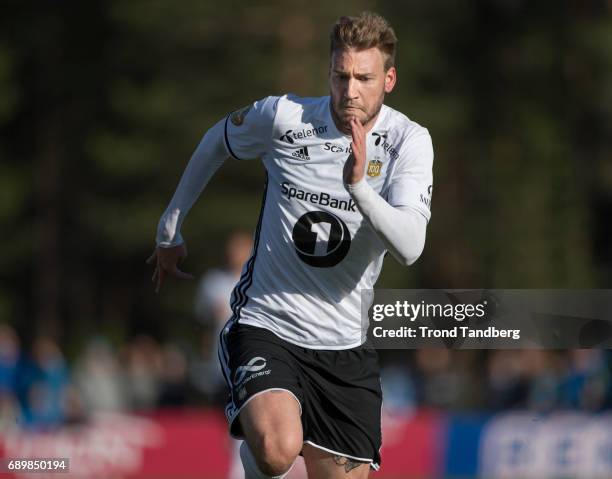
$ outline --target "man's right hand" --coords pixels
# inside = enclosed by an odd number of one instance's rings
[[[153,254],[146,260],[147,264],[155,264],[155,269],[152,278],[152,282],[156,283],[155,292],[158,293],[163,284],[167,275],[180,279],[192,279],[195,277],[178,269],[178,264],[182,263],[187,256],[187,248],[185,243],[173,247],[165,248],[157,246]]]

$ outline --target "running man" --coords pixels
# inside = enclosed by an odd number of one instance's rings
[[[240,451],[247,478],[284,477],[299,454],[303,455],[310,478],[364,478],[381,464],[381,394],[377,353],[362,338],[360,290],[373,288],[387,250],[403,265],[411,265],[423,251],[431,197],[433,152],[429,131],[383,103],[385,95],[393,90],[397,77],[394,61],[397,40],[393,30],[382,16],[366,12],[357,17],[341,17],[331,30],[330,97],[302,98],[294,95],[270,96],[230,114],[208,130],[189,162],[172,199],[158,225],[156,250],[148,261],[156,265],[153,278],[158,291],[167,276],[183,279],[192,277],[177,267],[188,254],[180,229],[186,215],[208,181],[229,155],[239,161],[260,158],[268,173],[252,253],[233,292],[231,301],[232,315],[220,334],[219,357],[230,392],[226,413],[232,436],[245,439]]]

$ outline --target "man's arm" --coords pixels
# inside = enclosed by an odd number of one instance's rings
[[[209,129],[202,139],[192,156],[183,174],[172,199],[159,221],[156,240],[157,246],[167,248],[181,244],[183,240],[180,231],[183,222],[188,212],[214,174],[224,162],[228,156],[224,144],[224,128],[225,118]]]
[[[159,291],[167,275],[182,279],[193,279],[192,275],[182,271],[177,267],[187,256],[187,249],[180,232],[181,226],[188,212],[206,185],[228,156],[224,144],[224,130],[225,118],[213,126],[204,136],[192,156],[183,174],[176,190],[168,206],[158,222],[156,241],[157,247],[147,262],[156,266],[151,280],[156,283],[155,292]]]
[[[363,178],[358,184],[346,186],[361,213],[377,234],[385,246],[402,265],[408,266],[414,263],[419,257],[424,249],[427,221],[423,215],[409,207],[393,207],[382,198]]]
[[[352,120],[351,124],[352,132],[352,153],[345,164],[343,175],[345,186],[365,219],[369,223],[385,246],[400,263],[407,266],[413,264],[418,258],[423,250],[425,242],[427,219],[420,212],[409,206],[393,206],[383,199],[365,180],[366,152],[365,130],[357,120]]]
[[[232,113],[212,127],[202,139],[188,164],[171,201],[158,224],[156,241],[157,245],[156,250],[146,262],[157,265],[152,279],[158,292],[166,276],[169,274],[180,279],[189,279],[193,277],[180,271],[176,265],[187,257],[187,249],[180,233],[181,226],[188,212],[208,182],[229,155],[239,160],[257,159],[268,149],[279,97],[269,96]]]

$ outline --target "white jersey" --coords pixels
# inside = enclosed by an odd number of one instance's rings
[[[268,329],[284,340],[303,347],[318,349],[347,349],[362,344],[361,289],[372,289],[379,275],[386,249],[359,211],[343,184],[343,167],[350,152],[351,137],[340,132],[332,121],[329,97],[305,98],[287,95],[280,97],[268,97],[229,115],[225,122],[225,143],[228,154],[239,160],[261,158],[267,173],[263,202],[255,236],[254,249],[232,294],[231,304],[233,315],[230,320]],[[412,208],[429,220],[432,183],[433,149],[428,131],[392,108],[383,106],[373,127],[366,135],[367,166],[366,179],[370,186],[392,205]]]

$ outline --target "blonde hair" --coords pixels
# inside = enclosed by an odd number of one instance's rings
[[[376,47],[384,54],[385,60],[384,68],[387,70],[395,65],[395,55],[397,42],[397,38],[393,29],[383,17],[375,13],[369,12],[363,12],[358,16],[344,16],[338,19],[333,28],[330,36],[331,42],[331,55],[337,50],[352,48],[360,50]]]

